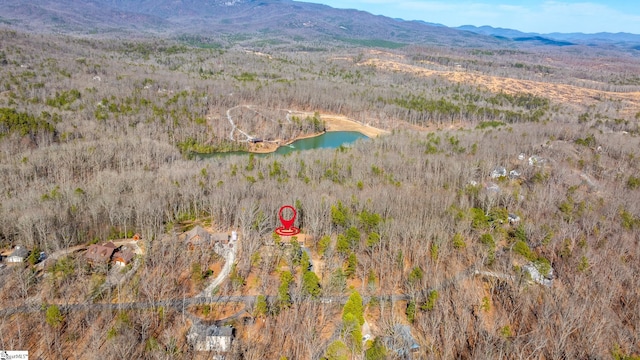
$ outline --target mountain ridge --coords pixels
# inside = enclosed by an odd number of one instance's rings
[[[0,24],[30,31],[83,34],[124,33],[128,34],[177,36],[185,34],[196,34],[200,36],[219,36],[223,34],[244,34],[294,38],[306,41],[346,39],[391,41],[400,46],[407,44],[442,45],[461,47],[485,47],[554,46],[618,44],[629,49],[629,44],[640,44],[640,35],[621,33],[617,34],[601,33],[591,35],[578,33],[568,34],[555,33],[549,34],[527,33],[511,29],[467,25],[455,28],[423,21],[397,19],[353,9],[338,9],[321,4],[288,0],[176,0],[135,0],[131,1],[117,0],[35,0],[26,5],[20,0],[5,0],[0,5]]]
[[[524,32],[514,29],[494,27],[487,25],[480,26],[468,25],[465,25],[454,28],[461,30],[468,31],[483,35],[503,37],[513,39],[531,37],[538,37],[556,41],[563,41],[579,43],[600,41],[605,42],[622,43],[626,42],[633,43],[640,43],[640,35],[624,32],[613,33],[609,32],[587,33],[578,32],[566,33],[556,32],[548,33]]]

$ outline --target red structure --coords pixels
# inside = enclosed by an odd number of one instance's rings
[[[275,229],[275,231],[278,235],[285,236],[292,236],[300,233],[300,229],[293,226],[297,213],[294,207],[289,205],[285,205],[280,208],[278,214],[282,226]],[[285,219],[283,216],[283,211],[286,209],[290,209],[293,213],[291,219]]]

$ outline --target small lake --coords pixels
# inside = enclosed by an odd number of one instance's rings
[[[337,131],[333,132],[326,132],[318,136],[297,140],[289,145],[281,146],[273,153],[260,154],[256,153],[255,155],[262,156],[266,156],[274,154],[283,155],[289,154],[297,151],[317,149],[337,148],[341,146],[347,146],[360,139],[368,139],[368,137],[356,131]],[[236,151],[234,152],[203,154],[197,154],[196,158],[209,158],[221,156],[242,155],[250,154],[248,152],[240,152]]]
[[[337,148],[341,146],[345,146],[351,144],[360,139],[367,139],[369,138],[359,132],[351,131],[337,131],[335,132],[326,132],[322,135],[298,140],[289,145],[279,147],[274,153],[283,155],[302,150],[330,148]]]

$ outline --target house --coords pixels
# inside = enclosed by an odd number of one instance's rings
[[[506,177],[507,175],[507,171],[505,167],[500,166],[495,168],[494,169],[489,176],[494,179],[497,178]]]
[[[499,193],[501,189],[500,188],[497,184],[493,183],[487,183],[489,184],[485,184],[485,191],[487,191],[489,193]]]
[[[19,245],[14,248],[14,249],[12,253],[7,257],[7,262],[11,263],[15,263],[24,262],[27,257],[29,256],[29,251],[24,247]]]
[[[398,324],[394,326],[394,327],[391,335],[383,337],[382,341],[389,350],[395,352],[398,357],[402,359],[411,359],[413,353],[419,351],[420,347],[419,345],[411,333],[410,327],[408,325]]]
[[[226,233],[216,233],[211,235],[211,242],[215,244],[216,243],[221,243],[226,245],[229,241],[229,235]]]
[[[196,351],[209,351],[221,353],[227,352],[231,350],[231,345],[233,338],[233,327],[229,326],[225,326],[219,327],[215,325],[209,326],[202,324],[193,324],[187,338],[188,341]]]
[[[211,236],[203,227],[197,226],[192,229],[186,233],[185,242],[190,247],[206,245],[209,245],[211,240]]]
[[[553,279],[554,277],[553,272],[553,268],[550,267],[547,274],[543,275],[535,264],[527,264],[521,268],[532,278],[530,279],[539,284],[543,285],[547,287],[551,287],[553,283]]]
[[[113,254],[113,260],[115,264],[121,266],[125,266],[129,264],[134,259],[135,255],[135,253],[130,249],[126,248],[122,248]]]
[[[530,157],[529,156],[528,162],[530,166],[534,166],[541,165],[546,161],[544,159],[538,156],[534,155]]]
[[[514,179],[519,178],[521,174],[516,170],[511,170],[509,173],[509,177],[512,179]]]
[[[90,262],[94,264],[108,264],[113,254],[117,247],[113,242],[109,242],[101,245],[95,244],[90,245],[85,254],[85,258]]]
[[[519,222],[520,221],[520,217],[519,216],[515,214],[509,213],[508,216],[508,221],[510,224],[514,224]]]

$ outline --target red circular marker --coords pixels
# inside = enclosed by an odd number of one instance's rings
[[[292,236],[298,234],[301,230],[293,226],[297,213],[294,207],[289,205],[285,205],[280,208],[278,214],[282,226],[275,229],[276,233],[282,236]],[[290,209],[293,213],[290,219],[285,219],[282,212],[286,209]]]
[[[284,229],[289,230],[293,226],[297,214],[296,209],[289,205],[285,205],[280,208],[278,215],[281,222],[284,228]],[[290,209],[293,213],[292,217],[288,220],[283,218],[283,211],[286,209]]]

